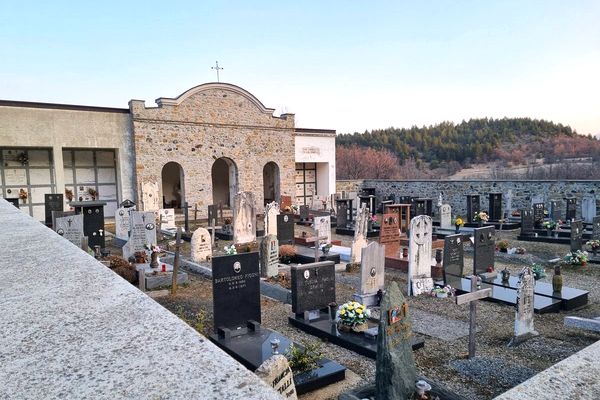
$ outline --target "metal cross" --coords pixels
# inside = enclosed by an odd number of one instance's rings
[[[215,67],[211,67],[211,69],[216,70],[217,78],[217,82],[220,82],[219,71],[219,70],[223,70],[225,68],[219,67],[218,61],[216,61],[216,65]]]

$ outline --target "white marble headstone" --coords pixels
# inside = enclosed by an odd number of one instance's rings
[[[367,240],[368,222],[370,215],[369,211],[367,207],[366,203],[363,203],[358,213],[355,225],[354,238],[352,243],[351,252],[351,263],[357,263],[361,262],[361,257],[362,249],[367,246],[368,242]]]
[[[587,196],[582,198],[582,216],[583,220],[587,223],[593,223],[593,219],[596,215],[597,210],[596,209],[596,198],[594,197]]]
[[[160,229],[176,229],[177,227],[175,221],[175,211],[172,207],[168,209],[159,209],[158,216],[158,221],[162,221],[162,223],[160,227]]]
[[[531,267],[527,266],[522,271],[519,276],[519,281],[517,285],[517,298],[514,333],[514,337],[511,343],[516,344],[530,337],[538,334],[534,329],[534,292],[535,280]]]
[[[278,275],[279,253],[279,243],[276,235],[266,235],[263,239],[261,243],[261,276],[266,277],[273,277]]]
[[[75,215],[55,218],[55,230],[58,234],[66,239],[78,247],[81,247],[82,240],[84,236],[83,219],[83,214],[78,214],[80,215]]]
[[[142,197],[143,211],[155,211],[160,209],[159,202],[160,198],[159,191],[159,186],[157,182],[143,182],[142,185]]]
[[[410,228],[409,254],[408,271],[408,291],[411,292],[413,278],[431,278],[431,269],[432,259],[431,255],[432,243],[432,221],[430,216],[419,215],[411,219]]]
[[[127,259],[130,256],[139,251],[146,251],[146,245],[157,245],[155,213],[154,212],[136,211],[132,211],[130,215],[130,229],[131,233],[128,241],[126,245],[123,249],[123,257]]]
[[[194,231],[191,239],[191,243],[190,248],[192,261],[197,262],[203,262],[210,261],[212,254],[212,242],[210,234],[207,229],[200,227]]]
[[[265,208],[265,235],[277,235],[277,217],[280,213],[280,209],[279,204],[275,202],[270,202],[272,203],[267,204]]]
[[[360,286],[361,294],[375,294],[380,290],[384,290],[385,258],[385,247],[375,242],[371,242],[369,245],[362,249],[361,266],[361,273]]]
[[[331,242],[331,225],[330,216],[314,216],[314,228],[315,234],[319,237],[326,237],[328,238],[324,241],[328,244],[332,243]]]
[[[234,201],[233,220],[233,240],[235,244],[249,243],[256,240],[256,219],[255,200],[252,192],[240,192],[235,195]]]
[[[512,189],[509,189],[506,194],[505,198],[506,204],[506,210],[509,216],[511,215],[512,211],[513,192]]]
[[[451,229],[453,228],[452,224],[451,213],[451,206],[448,204],[443,204],[440,208],[440,225],[442,229]]]
[[[133,207],[118,207],[115,213],[115,228],[116,238],[124,240],[128,240],[129,236],[130,224],[130,212],[135,210]]]

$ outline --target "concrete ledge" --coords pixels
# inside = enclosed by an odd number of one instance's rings
[[[56,398],[109,399],[280,399],[279,395],[266,385],[261,380],[159,304],[66,240],[0,198],[0,240],[2,251],[0,265],[3,275],[0,286],[0,393],[11,398],[42,399]]]
[[[598,377],[600,370],[600,364],[598,360],[600,356],[600,341],[593,344],[543,371],[510,390],[495,398],[495,400],[512,400],[517,399],[521,400],[564,399],[600,399],[600,381]]]

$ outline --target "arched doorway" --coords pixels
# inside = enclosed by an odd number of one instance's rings
[[[264,199],[264,205],[274,201],[279,201],[280,193],[280,178],[279,169],[278,165],[274,162],[268,162],[263,169],[263,177]]]
[[[174,208],[179,209],[185,201],[184,178],[184,174],[182,166],[175,162],[168,162],[163,166],[161,175],[162,179],[163,208]]]
[[[212,184],[213,204],[217,205],[220,203],[227,207],[231,207],[233,204],[233,199],[238,190],[238,176],[237,167],[231,159],[223,157],[218,159],[214,162],[211,170]]]

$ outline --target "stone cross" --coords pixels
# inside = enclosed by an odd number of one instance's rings
[[[539,335],[534,329],[534,291],[535,281],[533,272],[530,266],[526,266],[521,272],[519,276],[519,281],[517,285],[517,297],[515,317],[514,336],[508,346],[516,345],[524,341],[533,336]]]
[[[367,237],[368,221],[370,214],[367,208],[365,203],[362,203],[356,221],[354,235],[354,239],[352,243],[351,254],[351,263],[357,263],[361,262],[361,253],[363,248],[367,246]]]
[[[176,294],[177,290],[177,281],[180,263],[180,256],[181,240],[182,230],[180,226],[177,229],[175,247],[175,251],[173,267],[172,276],[172,286],[171,293],[172,295]]]
[[[456,297],[456,304],[459,305],[469,303],[470,308],[469,327],[469,359],[474,358],[476,349],[475,335],[476,331],[476,300],[492,296],[491,295],[491,288],[477,290],[477,285],[478,278],[475,276],[471,276],[471,292]]]
[[[215,70],[217,75],[217,82],[221,82],[220,81],[219,71],[225,69],[221,67],[220,67],[218,63],[218,61],[215,62],[216,66],[215,67],[211,67],[211,69]]]
[[[411,219],[409,249],[408,276],[408,293],[412,293],[412,282],[413,278],[431,278],[431,265],[432,259],[431,255],[432,241],[432,221],[430,216],[420,215]]]

